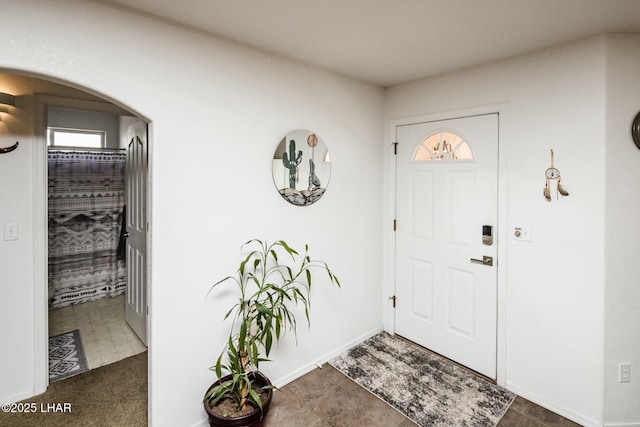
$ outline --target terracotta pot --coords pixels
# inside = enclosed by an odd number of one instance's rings
[[[213,412],[209,406],[208,402],[204,401],[204,408],[208,416],[210,427],[251,427],[258,426],[267,414],[271,403],[273,393],[272,389],[268,389],[266,398],[262,403],[262,411],[256,409],[247,415],[235,417],[223,417]],[[260,388],[271,384],[270,379],[259,373],[255,373],[255,382]],[[207,391],[207,392],[222,382],[231,379],[232,375],[228,375],[213,383]]]

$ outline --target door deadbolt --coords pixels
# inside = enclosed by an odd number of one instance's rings
[[[482,242],[484,245],[491,246],[493,243],[493,226],[489,225],[483,225],[482,228]]]

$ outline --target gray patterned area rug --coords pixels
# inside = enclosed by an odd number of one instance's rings
[[[400,338],[382,332],[347,351],[329,362],[335,368],[421,426],[483,427],[497,425],[517,395],[493,384],[445,359]]]
[[[70,377],[79,374],[88,370],[88,367],[80,336],[79,329],[55,336],[49,338],[49,378],[51,382]]]

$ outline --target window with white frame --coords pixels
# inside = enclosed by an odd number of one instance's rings
[[[48,146],[53,147],[66,147],[89,148],[105,148],[106,136],[106,132],[99,130],[72,129],[68,128],[51,127],[47,128],[47,134]]]
[[[453,132],[444,130],[440,130],[428,136],[417,148],[414,154],[414,161],[448,161],[473,160],[474,156],[470,146],[463,137]]]

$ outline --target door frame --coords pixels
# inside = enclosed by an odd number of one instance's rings
[[[386,265],[384,277],[382,309],[383,315],[383,329],[390,333],[395,333],[395,310],[390,300],[396,293],[396,236],[392,226],[386,226],[394,223],[396,216],[396,196],[397,174],[396,157],[394,153],[394,144],[396,140],[396,131],[398,126],[453,119],[490,114],[498,114],[498,166],[497,177],[498,214],[496,227],[497,231],[497,299],[496,364],[497,384],[504,387],[506,383],[506,263],[508,239],[507,222],[507,158],[507,142],[508,104],[503,103],[458,110],[414,116],[390,120],[388,132],[389,145],[385,151],[389,173],[387,179],[388,190],[386,196],[385,211],[383,212],[384,224],[383,230],[384,234],[383,240],[388,243],[383,246],[383,257]]]
[[[47,131],[47,107],[58,107],[110,113],[128,116],[136,115],[112,103],[80,99],[54,95],[35,94],[33,164],[34,179],[33,184],[33,233],[34,309],[34,336],[34,395],[45,392],[49,385],[48,324],[49,317],[48,310],[48,170],[46,129]],[[147,220],[149,224],[149,230],[147,234],[147,279],[146,288],[149,311],[147,317],[148,357],[151,357],[151,267],[151,181],[151,157],[152,123],[144,117],[139,118],[147,122],[148,165],[147,172]],[[147,374],[149,383],[151,369],[150,362]],[[148,408],[151,404],[150,398]]]

